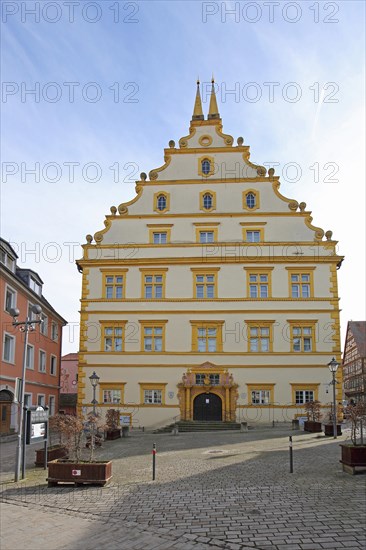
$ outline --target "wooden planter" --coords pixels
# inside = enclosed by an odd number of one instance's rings
[[[305,421],[304,424],[304,431],[312,433],[318,433],[322,432],[322,426],[321,422],[311,421]]]
[[[121,438],[121,428],[113,428],[111,429],[107,429],[105,433],[105,439],[108,440],[114,440],[120,438]]]
[[[54,446],[48,447],[47,452],[47,463],[53,460],[63,458],[67,458],[68,453],[66,448],[60,445],[56,445]],[[36,457],[35,466],[44,466],[44,448],[36,450]]]
[[[366,445],[358,445],[360,446],[342,444],[341,447],[342,454],[342,458],[340,462],[342,463],[343,471],[353,474],[366,471]]]
[[[84,484],[95,484],[103,486],[111,480],[112,476],[112,461],[79,462],[63,459],[49,462],[48,465],[48,487],[53,487],[60,483],[74,483],[76,486]]]
[[[324,432],[325,436],[334,436],[334,429],[333,424],[325,424],[324,427]],[[343,435],[342,434],[341,427],[342,426],[337,424],[337,436]]]

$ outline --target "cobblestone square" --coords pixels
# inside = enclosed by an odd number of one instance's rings
[[[2,550],[25,549],[51,550],[108,549],[136,550],[143,549],[205,549],[224,548],[235,550],[254,548],[260,550],[309,550],[346,548],[350,549],[365,548],[365,476],[344,474],[339,462],[340,454],[339,443],[350,437],[347,430],[336,440],[317,434],[291,431],[288,426],[259,427],[248,432],[219,432],[187,433],[176,435],[132,432],[131,437],[105,442],[96,454],[99,459],[113,459],[113,477],[111,483],[103,488],[92,486],[77,487],[71,486],[47,487],[47,471],[33,467],[34,448],[27,447],[27,479],[16,484],[12,481],[15,443],[6,443],[1,446],[2,467],[1,508]],[[289,472],[288,435],[294,436],[294,473]],[[157,445],[157,480],[152,481],[152,443]]]

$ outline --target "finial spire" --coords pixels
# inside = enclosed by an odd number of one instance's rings
[[[200,82],[198,77],[197,80],[197,88],[196,95],[192,120],[204,120],[204,116],[203,114],[201,98],[200,91]]]
[[[215,89],[215,84],[214,75],[212,75],[212,77],[211,81],[212,85],[211,92],[209,109],[208,120],[213,119],[219,119],[220,117],[217,104]]]

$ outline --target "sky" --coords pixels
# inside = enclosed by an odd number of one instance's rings
[[[81,279],[74,261],[81,256],[86,234],[101,230],[110,206],[132,199],[138,175],[163,164],[163,147],[187,134],[193,109],[197,76],[201,81],[204,113],[208,113],[207,88],[214,73],[218,102],[225,133],[242,138],[251,149],[251,162],[274,167],[281,180],[281,194],[307,203],[315,225],[331,231],[345,260],[338,274],[341,314],[342,344],[348,320],[365,320],[365,227],[364,120],[365,4],[361,1],[242,2],[158,1],[129,2],[110,0],[92,2],[82,1],[4,1],[1,5],[2,118],[1,129],[1,235],[18,251],[18,265],[36,270],[44,281],[43,294],[68,322],[63,335],[63,353],[77,352]]]

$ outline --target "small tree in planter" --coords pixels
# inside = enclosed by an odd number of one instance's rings
[[[334,434],[334,421],[333,406],[330,411],[327,413],[324,424],[324,432],[325,436],[333,436]],[[342,435],[341,426],[341,425],[337,423],[337,436]]]
[[[341,444],[342,457],[341,462],[343,466],[343,470],[353,474],[361,470],[366,470],[366,443],[365,445],[363,430],[366,423],[366,402],[362,401],[354,405],[350,405],[345,409],[346,417],[351,422],[351,444]]]
[[[89,483],[104,485],[112,478],[112,465],[111,461],[95,461],[94,456],[95,442],[99,424],[99,416],[92,413],[88,413],[86,421],[81,417],[70,415],[60,415],[59,426],[62,441],[68,450],[69,458],[51,461],[48,465],[48,486],[54,486],[61,482],[80,484]],[[90,439],[89,451],[85,451],[88,435]]]
[[[316,400],[305,403],[304,407],[307,415],[307,420],[304,424],[304,431],[314,433],[318,433],[322,431],[322,428],[320,420],[321,416],[321,408],[320,401]]]
[[[121,429],[119,426],[120,414],[118,409],[108,409],[106,416],[106,439],[111,440],[116,439],[121,437]]]

